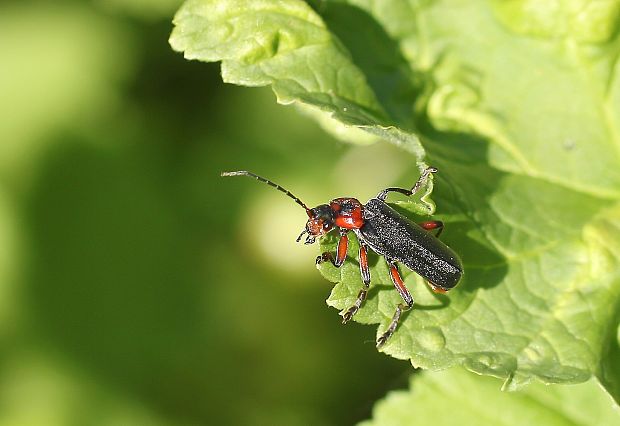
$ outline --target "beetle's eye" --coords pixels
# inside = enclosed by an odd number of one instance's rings
[[[323,229],[327,229],[326,230],[330,228],[330,226],[329,222],[324,222],[323,225]]]

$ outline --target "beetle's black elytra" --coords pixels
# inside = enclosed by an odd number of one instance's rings
[[[402,313],[412,307],[414,303],[412,296],[406,287],[398,270],[397,262],[401,263],[427,280],[433,291],[444,293],[450,290],[457,285],[463,274],[463,267],[458,255],[438,239],[444,227],[442,221],[428,221],[416,224],[389,206],[385,201],[389,192],[397,192],[410,196],[416,193],[424,184],[431,173],[438,172],[435,168],[429,167],[422,174],[411,189],[392,187],[384,189],[364,205],[354,198],[339,198],[311,209],[289,191],[269,180],[247,171],[222,172],[221,176],[249,176],[267,184],[284,193],[305,209],[308,216],[308,220],[304,229],[297,239],[298,243],[306,233],[305,244],[312,244],[319,237],[337,228],[340,236],[335,255],[327,251],[316,258],[317,265],[327,260],[339,268],[345,261],[348,249],[348,233],[353,230],[359,241],[359,262],[363,285],[354,304],[348,309],[341,312],[343,323],[348,322],[357,312],[366,298],[371,279],[366,250],[370,249],[386,259],[393,284],[405,303],[397,306],[390,324],[386,330],[377,340],[377,347],[382,346],[392,335],[396,329]],[[436,235],[430,234],[431,230],[438,230]]]

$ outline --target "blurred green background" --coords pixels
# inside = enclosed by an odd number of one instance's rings
[[[222,84],[218,65],[188,62],[168,46],[172,15],[180,3],[175,0],[103,0],[88,2],[2,2],[0,14],[0,425],[38,425],[349,424],[369,417],[373,402],[392,389],[406,386],[411,365],[378,354],[374,346],[375,328],[352,324],[342,327],[338,314],[323,303],[332,288],[313,266],[319,248],[294,244],[305,222],[305,212],[280,193],[246,179],[220,179],[221,170],[248,169],[278,181],[312,206],[336,196],[353,195],[365,200],[383,186],[409,183],[418,176],[412,159],[389,146],[350,147],[328,137],[316,123],[291,107],[277,106],[271,90],[239,88]]]

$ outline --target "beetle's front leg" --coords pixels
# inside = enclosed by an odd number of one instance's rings
[[[342,324],[346,324],[357,312],[366,298],[370,283],[370,273],[368,265],[367,252],[367,248],[362,241],[360,241],[359,254],[359,261],[361,277],[364,285],[362,289],[359,291],[358,296],[355,302],[348,310],[341,312],[342,320]]]
[[[389,268],[390,276],[395,287],[406,304],[399,303],[394,314],[390,324],[385,332],[378,338],[376,346],[379,348],[386,343],[388,339],[392,336],[398,325],[401,315],[412,307],[414,303],[413,298],[404,283],[395,262],[388,260],[387,261]]]
[[[324,262],[329,260],[336,267],[340,267],[345,261],[348,249],[348,238],[347,233],[350,231],[346,229],[340,229],[340,238],[337,249],[335,258],[331,252],[325,252],[316,258],[316,266]]]

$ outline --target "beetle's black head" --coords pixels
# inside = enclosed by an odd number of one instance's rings
[[[307,244],[311,244],[315,242],[316,238],[323,235],[332,230],[335,224],[335,213],[330,206],[326,204],[323,204],[308,210],[308,214],[309,218],[306,224],[305,228],[297,239],[298,243],[300,241],[303,235],[307,233],[308,235],[304,243]]]

